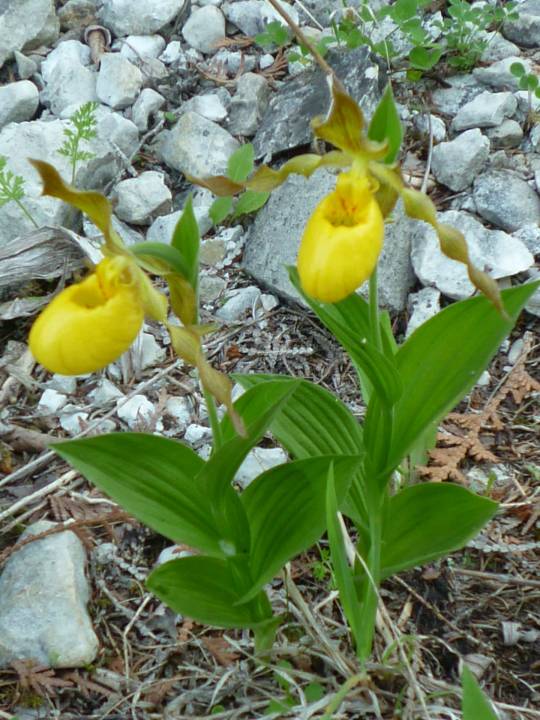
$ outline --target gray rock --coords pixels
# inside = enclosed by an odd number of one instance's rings
[[[182,214],[183,210],[180,210],[157,218],[152,224],[148,230],[147,237],[147,241],[170,243],[176,225]],[[202,207],[198,207],[194,205],[193,210],[199,229],[201,236],[207,233],[213,225],[208,215],[208,208]]]
[[[97,75],[93,70],[79,63],[61,64],[47,83],[41,96],[43,103],[49,105],[52,113],[58,116],[66,118],[71,116],[80,106],[88,102],[97,101],[98,97],[96,91]]]
[[[144,0],[144,2],[133,2],[133,0],[102,0],[99,16],[100,22],[114,32],[116,36],[151,34],[159,32],[172,22],[184,9],[188,5],[187,0]]]
[[[526,0],[522,4],[518,5],[516,9],[519,14],[518,19],[504,24],[503,29],[503,33],[509,40],[514,41],[520,45],[529,48],[538,48],[540,45],[540,0]]]
[[[201,303],[206,304],[215,302],[225,290],[227,284],[225,280],[219,276],[203,275],[200,279],[199,291]]]
[[[62,429],[72,436],[74,436],[81,432],[88,424],[89,417],[89,413],[74,405],[70,404],[70,405],[65,406],[62,412],[59,416],[59,421]]]
[[[519,123],[511,119],[506,119],[497,127],[487,129],[486,134],[490,140],[491,146],[494,149],[519,147],[524,137],[523,131]]]
[[[49,53],[41,65],[41,74],[44,82],[47,84],[54,80],[54,77],[61,71],[63,66],[82,65],[86,66],[90,64],[91,60],[90,50],[88,46],[76,40],[66,40],[60,44]]]
[[[488,172],[478,177],[474,182],[473,198],[478,212],[485,220],[502,229],[511,232],[531,223],[540,223],[540,199],[537,193],[522,179],[511,171],[505,170],[497,170]]]
[[[21,51],[30,50],[54,42],[59,36],[59,22],[56,16],[54,0],[19,0],[9,1],[0,4],[0,68],[10,58],[15,50]]]
[[[226,242],[221,238],[216,237],[208,239],[201,243],[200,247],[199,258],[201,264],[209,266],[215,266],[223,260],[226,254]]]
[[[115,212],[120,219],[132,224],[139,225],[149,224],[153,216],[162,214],[170,210],[172,198],[171,192],[165,184],[163,174],[155,171],[147,171],[142,173],[137,177],[124,180],[118,183],[112,197],[117,201]]]
[[[531,72],[532,65],[530,60],[519,56],[511,56],[492,64],[488,67],[480,67],[473,70],[474,77],[480,82],[495,90],[518,90],[518,79],[511,73],[510,68],[513,63],[519,62],[525,66],[527,72]]]
[[[434,147],[432,158],[432,170],[436,180],[456,192],[463,190],[469,186],[484,167],[489,156],[490,146],[489,139],[483,135],[479,129],[472,129],[463,133],[450,142],[443,142]]]
[[[445,83],[451,87],[438,88],[432,92],[432,101],[434,109],[439,112],[452,117],[457,113],[462,106],[469,102],[485,90],[485,87],[481,84],[471,75],[459,75],[445,79]]]
[[[182,105],[182,112],[192,111],[213,122],[219,122],[225,119],[228,113],[227,109],[218,93],[207,93],[195,96]]]
[[[416,222],[405,215],[400,200],[392,214],[391,222],[386,223],[383,248],[379,259],[378,273],[379,298],[381,306],[394,312],[400,312],[405,309],[409,292],[414,283],[415,279],[410,257],[412,239]],[[366,281],[359,293],[367,299],[368,293],[368,284]]]
[[[463,233],[467,241],[472,262],[495,279],[508,277],[527,270],[534,262],[534,258],[521,241],[503,232],[496,230],[488,230],[469,213],[452,210],[439,214],[439,221],[454,227]],[[413,239],[412,260],[416,275],[424,285],[434,286],[445,295],[454,299],[463,299],[472,295],[475,289],[469,279],[464,265],[448,258],[441,251],[435,231],[427,223],[417,222],[416,233]]]
[[[255,306],[261,296],[261,292],[259,288],[255,286],[249,286],[235,291],[216,313],[216,317],[226,323],[236,322],[242,318],[246,312],[251,311]]]
[[[265,25],[276,21],[285,26],[286,24],[283,18],[268,0],[261,0],[262,10],[261,9],[263,21]],[[291,18],[297,25],[299,21],[299,16],[294,4],[287,2],[284,0],[277,0],[283,9]]]
[[[97,23],[97,0],[67,0],[67,2],[59,9],[57,13],[61,29],[64,30],[80,29]]]
[[[486,63],[493,63],[511,56],[519,55],[520,51],[519,47],[505,38],[498,32],[488,33],[488,43],[481,56],[480,61]]]
[[[217,48],[216,44],[225,37],[225,17],[219,8],[209,5],[194,10],[185,24],[182,29],[182,34],[187,43],[193,48],[207,54],[215,52]]]
[[[119,45],[120,54],[136,65],[143,58],[152,58],[157,59],[165,49],[166,41],[159,35],[131,35],[118,41],[113,45],[113,49],[117,49],[116,45]]]
[[[103,377],[98,382],[95,388],[89,394],[89,396],[95,404],[101,407],[117,402],[117,400],[124,397],[124,395],[109,379]]]
[[[144,241],[144,236],[120,220],[113,214],[112,219],[112,227],[118,234],[124,243],[128,246]],[[86,237],[91,240],[94,246],[98,247],[104,242],[104,238],[100,230],[85,216],[83,218],[83,230]]]
[[[256,57],[252,55],[247,55],[243,52],[230,50],[226,48],[221,48],[205,65],[206,69],[212,74],[220,75],[224,74],[231,78],[235,78],[239,75],[245,72],[252,72],[256,67]]]
[[[18,51],[14,51],[14,56],[16,63],[17,69],[17,73],[20,79],[23,80],[31,78],[39,70],[38,65],[35,61],[28,57]]]
[[[414,118],[413,122],[416,132],[423,137],[429,138],[430,132],[430,121],[431,123],[431,131],[433,135],[433,140],[436,144],[445,140],[447,133],[446,126],[443,120],[435,115],[430,114],[430,120],[425,113],[418,113]]]
[[[262,75],[251,73],[244,73],[237,82],[236,91],[231,103],[228,128],[234,135],[250,136],[254,135],[268,106],[269,98],[269,89],[267,81]]]
[[[76,392],[77,386],[77,378],[73,376],[68,376],[57,374],[53,374],[49,381],[47,383],[47,387],[65,394],[72,394]]]
[[[531,314],[537,317],[540,317],[540,287],[534,293],[525,307],[526,310]],[[535,282],[540,280],[540,270],[537,266],[528,271],[527,275],[529,280]]]
[[[165,414],[174,419],[177,426],[177,431],[185,430],[191,421],[193,412],[192,406],[189,400],[185,397],[172,396],[167,399],[165,406]]]
[[[157,341],[153,334],[149,332],[142,332],[139,338],[140,342],[138,350],[139,353],[138,364],[139,369],[142,370],[156,366],[163,362],[166,356],[166,351]]]
[[[480,128],[495,127],[500,125],[506,117],[510,117],[515,113],[517,106],[517,101],[513,94],[509,92],[494,93],[488,92],[483,92],[465,105],[461,107],[454,119],[452,126],[454,131],[458,132],[469,129],[476,128]]]
[[[244,489],[250,485],[259,475],[274,467],[284,464],[288,461],[287,455],[283,449],[278,447],[274,448],[257,448],[250,451],[241,465],[236,474],[235,481]]]
[[[538,224],[533,223],[528,225],[525,225],[513,233],[512,236],[520,240],[534,256],[540,256],[540,228]]]
[[[236,0],[232,2],[225,2],[222,6],[222,10],[227,20],[238,28],[244,34],[248,36],[254,36],[263,31],[265,26],[262,13],[262,3],[258,0]]]
[[[425,287],[419,291],[410,295],[408,302],[409,319],[406,331],[407,339],[414,331],[428,320],[436,315],[440,310],[440,302],[441,294],[436,288],[430,287]]]
[[[211,441],[212,437],[211,428],[195,423],[188,426],[184,436],[184,441],[195,448],[199,447],[205,443]]]
[[[157,112],[166,102],[165,98],[156,91],[151,88],[144,88],[135,102],[132,108],[132,119],[137,128],[141,132],[145,132],[148,128],[149,118]]]
[[[330,98],[328,86],[324,73],[319,68],[310,68],[283,85],[271,99],[269,107],[253,140],[256,156],[260,157],[309,144],[313,138],[310,122],[313,117],[325,113],[329,106]],[[367,47],[363,46],[345,53],[329,53],[328,60],[352,97],[358,101],[368,118],[372,115],[386,81],[384,73],[372,59]]]
[[[183,54],[180,41],[175,40],[168,43],[164,51],[159,57],[160,60],[167,65],[176,63],[182,56]]]
[[[0,610],[0,666],[4,667],[14,660],[32,660],[41,665],[56,668],[81,667],[93,662],[98,650],[98,641],[92,628],[86,607],[90,595],[88,582],[85,576],[85,551],[80,540],[73,532],[63,531],[30,543],[14,553],[8,560],[0,579],[0,592],[2,599]],[[20,539],[24,539],[54,527],[54,523],[40,521],[29,527]]]
[[[33,83],[28,80],[20,80],[0,87],[0,129],[11,122],[21,122],[31,120],[37,109],[39,102],[39,93],[37,88]]]
[[[193,112],[187,112],[181,116],[173,128],[169,131],[164,131],[157,137],[158,153],[161,159],[170,167],[181,172],[197,177],[204,177],[209,175],[220,174],[226,171],[228,158],[240,145],[225,129]]]
[[[97,95],[100,101],[115,109],[121,109],[129,106],[135,101],[142,87],[143,79],[141,71],[124,57],[117,53],[107,53],[102,57],[96,85]]]

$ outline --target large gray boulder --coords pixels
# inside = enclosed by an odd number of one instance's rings
[[[318,66],[308,69],[283,85],[272,98],[253,141],[256,156],[260,157],[307,145],[312,141],[313,135],[310,124],[313,117],[326,114],[330,104],[330,95],[326,76]],[[367,47],[363,46],[347,52],[329,54],[328,61],[353,98],[358,101],[368,118],[372,115],[386,83],[386,77],[383,69],[371,55]]]
[[[478,214],[495,226],[509,232],[513,232],[531,223],[540,224],[540,198],[533,188],[523,179],[510,170],[495,170],[480,175],[474,182],[473,198]]]
[[[188,0],[142,0],[137,1],[131,0],[102,0],[99,16],[100,22],[111,30],[118,36],[152,34],[160,31],[172,22],[188,6]]]
[[[519,45],[529,48],[538,48],[540,45],[540,0],[526,0],[522,4],[518,5],[516,9],[519,15],[518,19],[504,24],[503,29],[503,33],[509,40],[514,41]]]

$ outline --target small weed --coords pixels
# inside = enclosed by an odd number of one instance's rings
[[[74,184],[77,166],[80,161],[87,161],[93,158],[95,154],[89,151],[81,150],[80,147],[82,141],[88,141],[96,137],[96,111],[98,106],[98,102],[87,102],[80,107],[70,118],[73,128],[65,128],[63,132],[66,138],[62,146],[57,152],[70,160],[72,172],[71,175],[71,184]]]

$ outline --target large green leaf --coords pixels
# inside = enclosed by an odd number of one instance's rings
[[[497,503],[473,493],[460,486],[447,483],[425,483],[407,488],[390,498],[383,530],[381,569],[383,578],[409,568],[421,565],[460,548],[479,532],[484,525],[495,515],[498,507]]]
[[[260,398],[254,402],[245,394],[235,404],[235,408],[242,418],[246,429],[245,437],[237,436],[227,415],[222,422],[224,443],[204,465],[197,479],[203,488],[207,501],[210,505],[214,522],[221,530],[223,541],[222,546],[229,555],[248,552],[250,544],[249,526],[244,508],[237,493],[232,484],[235,474],[248,453],[259,442],[290,395],[294,392],[295,384],[282,385],[278,392],[272,393],[271,401],[267,403],[266,398]]]
[[[235,587],[235,578],[228,563],[223,560],[201,556],[195,556],[171,561],[156,568],[147,579],[147,587],[166,604],[176,612],[205,624],[229,628],[252,627],[272,616],[266,596],[262,593],[250,603],[239,604],[241,597]]]
[[[190,195],[185,205],[183,212],[178,221],[175,227],[171,241],[171,246],[180,252],[187,271],[187,279],[196,293],[198,286],[200,235],[198,225],[193,210],[192,199]]]
[[[395,367],[394,350],[387,337],[386,328],[382,326],[382,335],[384,343],[384,353],[379,352],[373,344],[368,305],[360,296],[354,293],[338,303],[330,304],[317,301],[303,293],[296,268],[290,267],[289,272],[291,281],[321,321],[332,333],[348,353],[358,373],[364,400],[367,405],[374,386],[379,396],[389,405],[393,404],[402,393],[401,381]]]
[[[323,455],[345,454],[354,455],[363,453],[363,447],[361,426],[348,409],[337,397],[320,386],[306,380],[297,380],[286,376],[258,374],[242,375],[238,374],[233,376],[236,382],[248,390],[245,394],[247,405],[261,407],[265,403],[272,402],[273,395],[281,393],[283,387],[295,385],[294,389],[273,419],[270,428],[276,438],[294,458],[300,459]]]
[[[386,141],[388,144],[388,151],[384,158],[384,162],[390,164],[394,163],[399,153],[403,135],[401,123],[392,92],[391,85],[388,84],[382,97],[372,117],[368,131],[368,136],[371,140],[381,142]]]
[[[189,269],[185,262],[181,253],[175,248],[163,242],[150,242],[146,241],[130,246],[130,250],[147,265],[149,271],[161,270],[169,272],[172,271],[176,272],[187,279],[189,273]]]
[[[176,543],[184,543],[215,556],[224,556],[220,544],[221,535],[219,527],[213,521],[209,500],[196,478],[205,464],[190,448],[175,441],[143,433],[112,433],[103,436],[54,444],[54,450],[98,487],[109,495],[128,512],[153,529]]]
[[[474,385],[487,366],[503,340],[513,327],[523,307],[540,284],[536,282],[504,291],[501,294],[510,319],[503,318],[489,301],[482,296],[452,304],[418,328],[402,346],[396,356],[397,365],[406,391],[401,396],[394,408],[394,427],[389,463],[389,469],[398,464],[423,434],[429,426],[438,421],[459,402]]]
[[[462,681],[463,695],[462,704],[463,720],[498,720],[498,715],[494,712],[493,707],[488,699],[483,693],[476,679],[470,670],[464,664],[462,672]]]
[[[342,455],[301,460],[276,467],[264,473],[251,483],[241,496],[250,524],[251,540],[250,565],[254,584],[246,598],[251,598],[264,584],[272,579],[288,560],[307,549],[319,539],[326,527],[326,486],[329,469],[333,465],[338,499],[342,501],[346,493],[353,474],[361,461],[359,457]]]
[[[255,398],[264,393],[270,402],[273,392],[277,392],[282,384],[296,382],[298,386],[273,420],[270,428],[274,436],[293,458],[300,459],[324,455],[355,455],[364,453],[364,447],[361,426],[345,405],[335,396],[320,386],[306,380],[298,381],[287,376],[259,374],[261,375],[235,375],[234,379],[245,388],[249,388],[248,397]],[[367,521],[360,474],[357,472],[350,489],[350,495],[344,499],[341,509],[356,522],[359,528],[367,525]]]

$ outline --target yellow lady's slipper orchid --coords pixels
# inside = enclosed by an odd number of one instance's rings
[[[63,290],[41,313],[32,327],[29,338],[29,346],[36,360],[50,371],[66,375],[74,375],[97,371],[116,359],[129,348],[142,326],[144,315],[137,275],[138,268],[134,267],[127,257],[116,256],[103,259],[97,266],[94,273],[82,281]]]
[[[297,265],[302,287],[308,295],[323,302],[332,303],[340,301],[356,290],[373,272],[383,244],[384,228],[384,218],[373,193],[376,189],[366,174],[362,174],[354,169],[338,176],[336,189],[321,201],[311,216],[305,228],[299,252]]]

